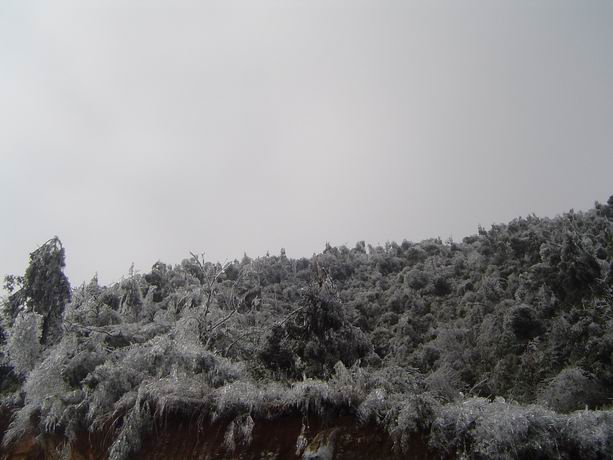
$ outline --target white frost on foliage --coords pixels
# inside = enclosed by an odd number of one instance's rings
[[[42,328],[43,320],[40,314],[33,312],[20,312],[16,318],[12,328],[9,331],[7,347],[11,362],[16,372],[22,375],[27,375],[35,366],[39,359],[42,350],[40,342],[42,334]]]

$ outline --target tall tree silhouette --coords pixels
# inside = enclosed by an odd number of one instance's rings
[[[30,263],[26,270],[23,280],[22,295],[27,309],[43,316],[41,344],[52,344],[57,342],[61,337],[62,316],[65,304],[70,300],[70,284],[63,271],[65,264],[65,252],[60,239],[56,235],[30,254]]]

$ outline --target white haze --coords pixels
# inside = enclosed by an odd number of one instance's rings
[[[74,286],[98,273],[102,282],[113,282],[126,273],[131,263],[144,272],[158,259],[176,264],[191,251],[205,251],[212,261],[276,253],[283,247],[291,257],[308,256],[323,249],[325,243],[354,245],[357,240],[378,243],[442,236],[458,240],[484,226],[533,213],[552,216],[570,208],[585,209],[613,194],[613,2],[540,1],[480,2],[306,1],[3,1],[0,5],[0,274],[24,272],[29,252],[56,234],[67,248],[67,273]]]

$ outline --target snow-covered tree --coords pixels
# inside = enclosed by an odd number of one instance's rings
[[[42,334],[43,319],[41,315],[35,312],[20,312],[16,318],[12,327],[9,332],[6,346],[11,364],[17,374],[25,375],[31,371],[35,366],[39,359],[42,347],[40,341]]]

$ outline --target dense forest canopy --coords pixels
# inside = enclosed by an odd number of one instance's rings
[[[64,248],[55,237],[32,253],[25,275],[6,277],[0,332],[0,383],[3,405],[13,410],[13,419],[2,443],[7,447],[29,431],[64,435],[68,452],[77,432],[106,430],[113,435],[109,458],[127,458],[139,449],[142,437],[165,412],[197,413],[208,420],[227,420],[226,446],[230,451],[249,444],[254,424],[286,413],[354,416],[357,423],[374,423],[386,428],[399,451],[406,449],[412,434],[426,434],[431,448],[443,453],[463,453],[475,458],[562,457],[606,458],[613,450],[613,199],[585,212],[570,212],[554,218],[525,217],[483,230],[458,242],[437,238],[415,243],[407,241],[374,247],[359,241],[353,248],[329,246],[312,258],[290,259],[284,254],[219,264],[195,253],[175,266],[158,261],[147,274],[131,273],[113,286],[100,286],[97,279],[71,290],[64,273]]]

